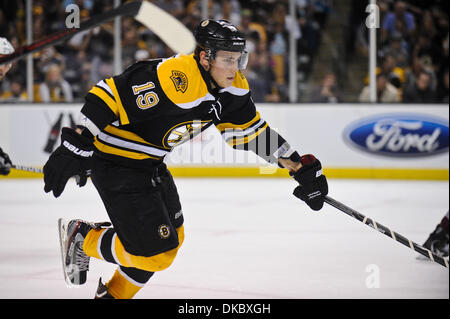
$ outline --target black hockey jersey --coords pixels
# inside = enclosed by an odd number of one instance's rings
[[[237,149],[252,150],[268,161],[276,163],[278,157],[293,152],[284,139],[270,128],[257,111],[253,102],[247,80],[241,72],[237,72],[231,87],[212,89],[210,76],[198,62],[192,53],[191,55],[179,55],[166,59],[142,61],[136,63],[117,76],[100,81],[89,92],[86,97],[86,102],[81,111],[84,119],[84,125],[94,133],[96,154],[134,166],[146,166],[161,162],[173,148],[190,139],[212,125],[218,129],[227,143]]]

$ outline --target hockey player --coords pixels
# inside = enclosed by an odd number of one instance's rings
[[[8,175],[12,166],[12,163],[8,155],[0,147],[0,175]]]
[[[428,249],[435,254],[442,257],[448,258],[449,254],[449,212],[447,212],[435,229],[429,236],[422,246]]]
[[[0,57],[10,54],[14,52],[14,48],[11,44],[6,38],[0,37]],[[8,64],[4,64],[0,65],[0,80],[2,80],[6,74],[11,68],[12,67],[12,63],[6,63]]]
[[[154,273],[165,269],[171,265],[184,239],[183,216],[178,194],[172,177],[163,160],[172,148],[188,140],[214,124],[226,142],[234,148],[253,152],[268,161],[287,169],[300,184],[293,193],[316,211],[321,209],[328,190],[327,181],[322,172],[321,162],[311,155],[301,156],[261,117],[252,100],[247,80],[240,71],[245,68],[248,56],[245,50],[245,38],[235,27],[225,20],[203,20],[194,32],[197,43],[196,51],[190,55],[178,55],[170,58],[137,62],[119,75],[101,81],[91,89],[81,110],[81,122],[77,130],[62,128],[62,143],[50,157],[44,167],[45,192],[53,192],[55,197],[60,196],[69,178],[76,175],[80,186],[85,185],[89,169],[91,179],[103,201],[113,227],[76,220],[64,224],[60,219],[60,228],[64,270],[68,284],[81,284],[85,282],[90,256],[119,265],[112,278],[105,286],[100,279],[97,298],[132,298]]]

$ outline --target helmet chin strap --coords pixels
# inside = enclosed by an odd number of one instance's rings
[[[204,69],[205,76],[206,75],[215,88],[216,89],[220,89],[222,88],[214,79],[210,72],[211,68],[211,64],[210,61],[212,57],[212,53],[211,50],[205,50],[205,51],[207,54],[207,61],[208,59],[209,67],[207,71],[200,63],[197,63]],[[199,58],[200,57],[195,57],[197,60],[199,62]]]
[[[210,72],[210,68],[207,72],[208,75],[212,83],[215,87],[215,88],[220,89],[222,88],[214,79]]]

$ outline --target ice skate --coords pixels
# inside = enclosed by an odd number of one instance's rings
[[[102,283],[102,281],[100,277],[98,287],[94,299],[115,299],[108,291],[106,285]]]
[[[78,219],[72,220],[68,222],[61,218],[58,220],[58,224],[60,240],[61,256],[64,277],[67,285],[71,287],[81,285],[85,283],[87,278],[87,272],[89,269],[89,265],[90,257],[85,254],[82,247],[85,238],[89,231],[95,228],[99,228],[102,226],[109,226],[111,223],[89,223]]]
[[[449,236],[439,224],[434,231],[430,234],[428,238],[422,246],[438,256],[449,259]],[[426,259],[425,257],[419,256],[418,259]]]

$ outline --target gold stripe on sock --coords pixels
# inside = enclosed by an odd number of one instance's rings
[[[119,271],[119,269],[117,269],[114,274],[110,281],[106,284],[108,291],[108,293],[112,295],[115,299],[129,299],[133,298],[136,293],[142,288],[135,285],[126,279]]]
[[[104,231],[108,230],[106,229],[91,229],[93,230],[89,231],[84,241],[83,245],[83,249],[86,254],[87,255],[95,258],[102,259],[100,254],[98,250],[99,246],[98,245],[99,240]]]

